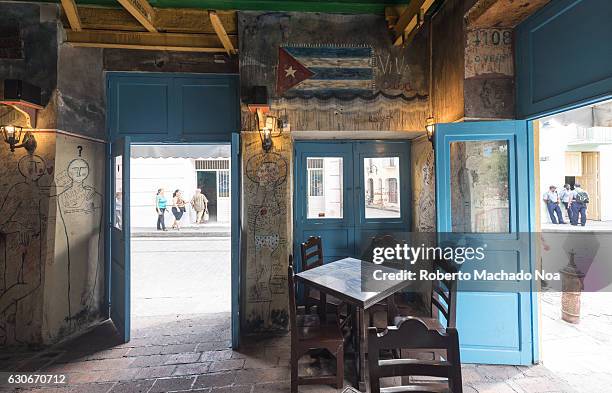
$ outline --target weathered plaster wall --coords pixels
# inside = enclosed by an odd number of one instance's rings
[[[426,40],[422,32],[409,48],[400,48],[392,46],[385,20],[382,16],[368,15],[348,15],[305,13],[275,13],[239,12],[241,94],[243,100],[248,99],[249,89],[253,86],[266,86],[271,100],[271,110],[290,122],[292,130],[305,131],[329,130],[336,131],[371,130],[398,131],[421,130],[427,116],[427,53]],[[279,46],[332,49],[361,47],[371,49],[371,58],[368,66],[372,71],[370,91],[363,94],[329,94],[330,82],[306,96],[291,89],[281,94],[277,93],[277,79],[279,71]],[[243,108],[243,129],[254,130],[254,118]]]
[[[57,70],[58,48],[57,38],[58,26],[57,17],[58,7],[54,5],[41,5],[37,4],[2,2],[0,6],[0,66],[0,80],[7,79],[18,79],[26,81],[41,88],[42,92],[42,100],[46,108],[38,113],[38,128],[55,128],[56,121],[54,96],[57,83]],[[16,51],[11,49],[15,47],[20,48]]]
[[[8,35],[2,26],[13,23],[20,28],[10,34],[21,51],[17,51],[18,57],[0,60],[0,79],[16,78],[27,81],[42,88],[45,108],[40,111],[36,127],[45,131],[34,131],[38,146],[34,156],[29,156],[22,148],[11,154],[6,145],[0,148],[1,165],[0,202],[2,216],[0,220],[0,270],[0,346],[51,344],[103,317],[102,307],[103,297],[102,197],[105,158],[103,144],[62,134],[57,129],[87,136],[105,137],[104,84],[102,76],[102,51],[93,49],[75,49],[61,43],[61,27],[57,19],[59,9],[57,5],[21,3],[0,3],[0,34]],[[14,118],[10,111],[3,110],[0,122]]]
[[[243,296],[245,300],[243,311],[244,318],[243,322],[245,330],[250,333],[266,331],[283,330],[287,328],[288,320],[288,292],[286,275],[289,255],[291,247],[291,191],[292,151],[291,136],[286,134],[274,139],[274,148],[266,154],[262,149],[258,132],[242,132],[243,177],[243,236],[242,241],[245,246],[243,255],[245,266]]]
[[[412,215],[413,219],[412,226],[412,232],[436,232],[435,187],[435,157],[431,142],[425,137],[421,137],[412,141],[411,146],[411,172],[413,189],[412,192],[412,206],[413,210]]]
[[[54,213],[50,199],[54,175],[55,133],[41,133],[36,135],[38,146],[35,155],[30,155],[23,149],[18,149],[13,153],[3,144],[0,149],[0,228],[0,347],[42,343],[44,277],[46,265],[53,262],[54,232]]]
[[[79,330],[102,318],[102,309],[104,301],[104,243],[103,226],[105,174],[105,144],[76,137],[58,134],[56,138],[55,181],[51,209],[55,209],[55,226],[50,228],[55,237],[53,258],[48,260],[45,276],[44,317],[44,342],[53,342]]]

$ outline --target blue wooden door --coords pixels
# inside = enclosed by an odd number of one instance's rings
[[[232,348],[237,349],[240,344],[240,317],[239,313],[240,305],[239,301],[240,279],[240,234],[241,230],[240,213],[240,186],[241,182],[240,175],[240,165],[241,161],[240,148],[240,133],[232,133],[231,154],[231,193],[232,197],[231,202],[231,294],[231,316],[232,338]]]
[[[410,231],[410,183],[409,179],[410,165],[410,143],[403,141],[318,141],[314,142],[297,142],[295,147],[294,238],[294,251],[296,266],[300,270],[299,245],[311,236],[321,236],[323,243],[324,263],[347,257],[361,257],[374,236],[384,234]]]
[[[530,234],[533,222],[533,212],[531,198],[533,190],[533,150],[531,130],[526,121],[499,121],[495,122],[469,122],[437,125],[435,134],[437,226],[441,245],[483,247],[485,256],[484,260],[465,262],[461,269],[514,272],[523,271],[534,273],[534,260]],[[462,361],[472,363],[528,365],[537,358],[536,301],[531,282],[521,286],[501,284],[497,282],[484,283],[460,282],[457,304],[457,323],[460,339]]]
[[[110,180],[111,207],[110,212],[110,280],[110,317],[125,343],[130,340],[130,213],[129,205],[130,183],[130,173],[129,169],[130,157],[130,140],[127,136],[112,142],[110,151],[111,155],[110,160],[112,168]]]

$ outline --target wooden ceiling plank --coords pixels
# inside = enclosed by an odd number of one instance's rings
[[[134,32],[123,32],[103,30],[84,30],[79,32],[73,31],[67,31],[67,43],[76,46],[108,48],[121,48],[155,50],[164,50],[198,52],[226,52],[225,48],[220,46],[218,38],[215,34],[190,34],[168,33]],[[227,36],[232,45],[237,45],[237,36]]]
[[[410,32],[406,30],[410,27],[414,17],[416,14],[419,18],[421,8],[425,0],[411,0],[408,6],[400,16],[397,22],[394,27],[394,30],[397,35],[403,35]]]
[[[81,21],[80,19],[78,10],[74,0],[61,0],[61,3],[72,30],[77,31],[81,31],[82,29]]]
[[[159,32],[182,33],[216,34],[209,17],[207,10],[189,9],[156,9],[154,24]],[[146,29],[137,21],[124,8],[108,8],[85,6],[78,6],[81,22],[83,29],[126,31],[146,31]],[[237,30],[237,17],[235,11],[216,12],[229,35],[236,34]]]
[[[155,15],[155,11],[151,5],[149,4],[147,0],[117,0],[120,4],[150,32],[158,32],[154,24]]]
[[[232,55],[236,53],[236,49],[229,38],[227,33],[219,17],[215,11],[209,11],[209,15],[211,23],[218,37],[226,51],[228,55]]]

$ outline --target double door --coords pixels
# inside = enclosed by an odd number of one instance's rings
[[[294,255],[299,256],[299,245],[311,236],[322,236],[325,263],[347,257],[359,257],[365,250],[373,237],[392,232],[410,231],[411,220],[410,169],[410,143],[406,141],[345,141],[341,142],[327,141],[310,141],[295,143],[294,238]],[[301,269],[301,261],[296,258],[297,269]]]

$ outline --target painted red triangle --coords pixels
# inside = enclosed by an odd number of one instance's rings
[[[277,71],[277,82],[276,91],[279,96],[289,89],[295,86],[314,75],[314,73],[308,69],[281,47],[279,47],[279,59]]]

